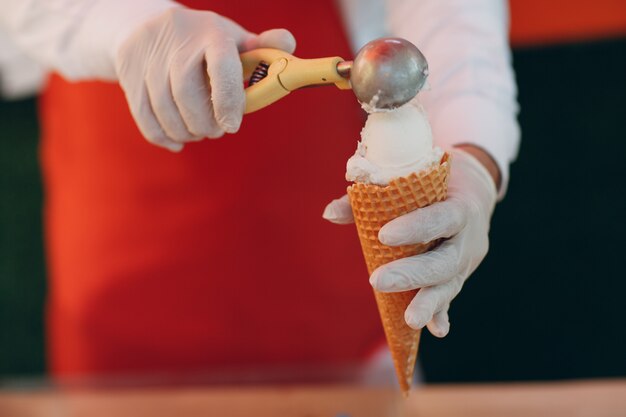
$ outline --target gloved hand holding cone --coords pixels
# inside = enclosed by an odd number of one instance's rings
[[[382,98],[393,97],[394,85],[384,85],[387,89],[383,95],[370,90],[369,101],[362,104],[369,114],[355,155],[348,161],[346,178],[355,183],[348,187],[347,192],[368,270],[370,275],[380,266],[399,259],[418,255],[434,247],[438,241],[401,246],[386,246],[379,239],[379,232],[384,225],[398,217],[446,198],[450,164],[449,155],[438,148],[433,148],[432,132],[424,111],[416,100],[399,106],[380,105]],[[421,330],[416,330],[408,326],[405,320],[405,312],[418,290],[399,292],[382,292],[374,290],[375,297],[401,389],[406,395],[411,387]],[[407,44],[393,39],[369,44],[360,52],[355,61],[359,63],[359,56],[368,56],[368,63],[378,63],[363,71],[372,81],[385,79],[383,72],[392,69],[398,72],[403,65],[417,67],[414,94],[424,85],[428,70],[425,58],[412,44],[411,54],[406,54]],[[354,75],[358,77],[363,75],[357,71]]]

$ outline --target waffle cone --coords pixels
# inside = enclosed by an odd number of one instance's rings
[[[412,256],[425,252],[435,246],[437,242],[396,247],[385,246],[378,239],[378,233],[382,226],[397,217],[417,209],[445,199],[447,194],[447,184],[450,168],[449,156],[445,153],[439,166],[426,171],[393,180],[386,186],[358,183],[349,186],[347,192],[351,203],[356,225],[369,274],[382,265],[401,258]],[[413,376],[419,341],[421,331],[410,328],[405,321],[403,314],[418,290],[406,291],[408,292],[390,293],[374,292],[388,344],[392,355],[400,387],[405,394],[409,391]]]

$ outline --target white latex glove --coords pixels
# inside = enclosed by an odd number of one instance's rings
[[[494,182],[486,169],[474,157],[459,149],[453,149],[448,195],[446,200],[401,216],[386,224],[379,232],[379,239],[384,245],[395,246],[428,242],[441,238],[449,238],[433,250],[416,256],[393,261],[376,269],[370,277],[370,283],[376,290],[384,292],[396,292],[420,289],[405,312],[405,320],[410,327],[417,329],[427,326],[430,332],[437,337],[444,337],[449,331],[448,311],[450,303],[460,291],[464,282],[475,270],[486,255],[489,247],[488,235],[491,215],[494,209],[497,194]],[[353,222],[352,212],[347,195],[331,202],[325,209],[323,217],[333,223],[346,224]]]
[[[240,52],[263,47],[277,48],[292,53],[295,48],[295,39],[291,33],[283,29],[270,30],[257,35],[247,31],[234,22],[215,13],[174,7],[142,24],[125,40],[121,43],[115,59],[115,66],[119,81],[124,91],[133,116],[141,132],[149,142],[176,151],[181,151],[184,142],[200,140],[204,137],[217,138],[224,134],[237,132],[240,126],[245,106],[242,67],[239,57]]]

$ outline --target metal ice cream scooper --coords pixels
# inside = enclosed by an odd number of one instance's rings
[[[354,61],[346,61],[339,57],[311,59],[300,59],[277,49],[258,49],[240,54],[244,72],[244,79],[248,80],[246,91],[246,113],[251,113],[273,103],[299,88],[334,84],[341,89],[352,89],[359,102],[376,109],[393,109],[411,101],[425,84],[428,73],[428,65],[424,56],[415,45],[406,40],[398,38],[381,38],[369,42],[358,51]]]
[[[381,38],[368,43],[359,50],[351,66],[349,76],[353,90],[359,102],[380,109],[390,109],[398,107],[413,99],[425,84],[428,74],[428,64],[425,57],[417,47],[407,40],[399,38]],[[342,63],[339,67],[341,72],[348,63]]]

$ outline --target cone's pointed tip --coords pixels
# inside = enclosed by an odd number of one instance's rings
[[[405,399],[407,398],[412,387],[412,383],[413,373],[411,372],[405,371],[405,372],[402,378],[398,373],[398,381],[402,394]]]
[[[402,396],[404,399],[408,399],[411,389],[411,380],[412,379],[408,378],[401,384],[401,390]]]

